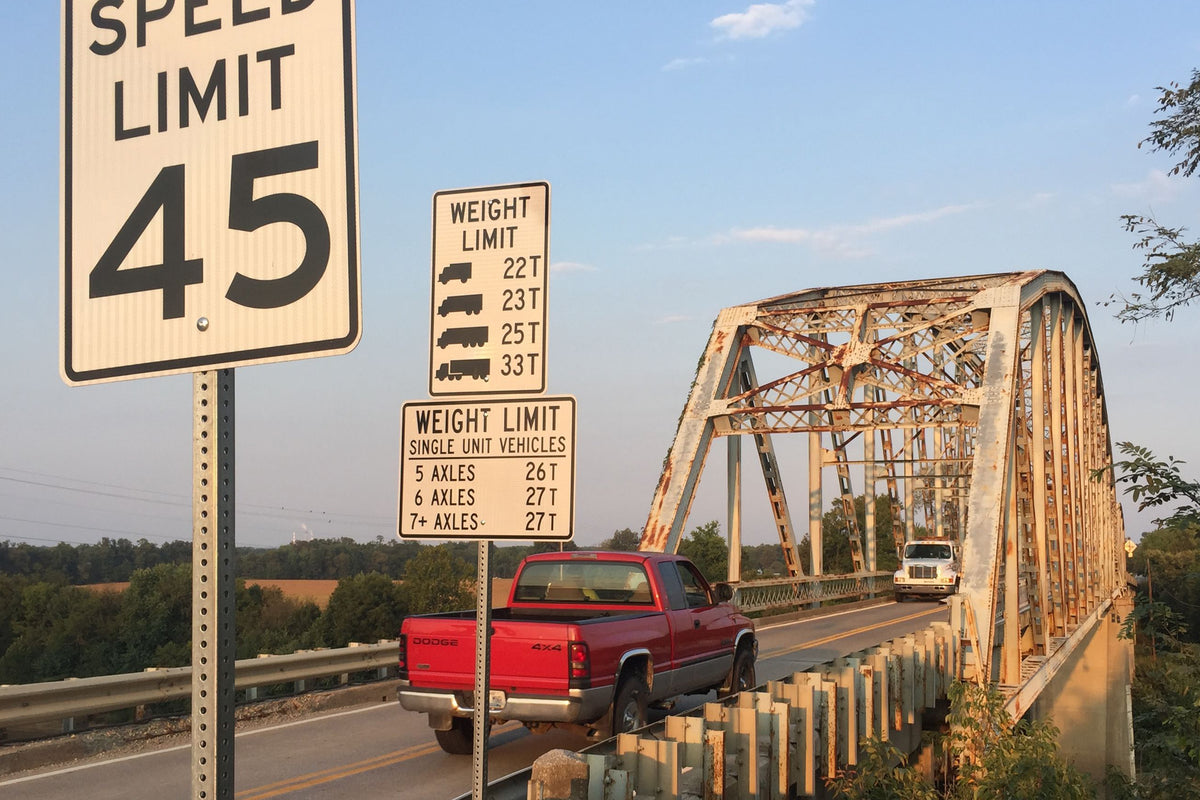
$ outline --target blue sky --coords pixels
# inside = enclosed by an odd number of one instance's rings
[[[1137,148],[1153,117],[1158,85],[1188,80],[1200,61],[1200,7],[1193,2],[987,3],[737,2],[430,4],[360,0],[357,10],[363,338],[350,355],[238,369],[238,544],[271,546],[308,536],[394,537],[400,406],[426,396],[431,195],[442,189],[544,180],[552,184],[549,392],[578,396],[579,416],[576,539],[585,544],[644,523],[658,473],[714,316],[722,307],[816,286],[1048,268],[1066,271],[1085,296],[1101,359],[1114,440],[1134,440],[1200,467],[1200,436],[1191,422],[1200,309],[1183,311],[1174,322],[1121,326],[1099,302],[1130,285],[1141,263],[1118,219],[1124,213],[1156,214],[1164,223],[1197,227],[1200,180],[1166,176],[1172,159]],[[59,10],[53,2],[8,7],[3,35],[3,159],[0,359],[5,387],[0,427],[0,538],[44,544],[121,536],[158,541],[190,538],[191,380],[186,375],[68,388],[58,376]],[[705,485],[691,523],[723,517],[723,497]],[[1126,505],[1128,531],[1136,538],[1150,523]],[[745,502],[751,527],[761,501],[749,482]],[[747,542],[769,541],[768,526],[747,529]]]

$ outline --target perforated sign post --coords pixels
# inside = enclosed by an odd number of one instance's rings
[[[546,337],[549,237],[549,184],[537,182],[437,192],[434,196],[429,395],[461,395],[542,393],[546,386]]]
[[[234,366],[348,352],[358,343],[361,327],[358,249],[353,0],[130,2],[119,0],[62,0],[60,372],[66,382],[76,385],[193,371],[192,796],[198,800],[232,800],[234,793],[234,443]]]

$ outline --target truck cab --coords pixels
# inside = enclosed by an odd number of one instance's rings
[[[899,602],[911,597],[945,597],[956,593],[959,587],[961,571],[961,547],[957,542],[949,539],[921,539],[908,542],[904,546],[900,568],[893,575],[894,598]]]

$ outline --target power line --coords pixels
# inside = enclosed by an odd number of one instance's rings
[[[12,473],[23,477],[0,474],[0,480],[8,483],[140,503],[147,503],[181,509],[191,509],[190,496],[87,480],[8,467],[0,467],[0,471]],[[352,513],[328,512],[317,509],[302,509],[261,504],[244,503],[237,506],[237,515],[269,520],[289,527],[300,521],[310,524],[320,523],[355,528],[370,527],[391,528],[394,524],[394,518]],[[138,534],[93,526],[9,517],[0,517],[10,521],[130,536],[141,536]],[[121,513],[167,519],[161,516],[131,509],[120,511],[108,508],[103,513]],[[55,501],[60,505],[66,505],[87,510],[100,510],[93,506],[83,506]],[[143,537],[169,541],[173,539],[159,535],[147,534]]]

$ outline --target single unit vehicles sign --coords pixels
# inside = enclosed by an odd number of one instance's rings
[[[398,533],[401,538],[500,540],[569,540],[573,537],[574,509],[576,402],[572,396],[542,396],[537,398],[414,402],[404,404],[402,414]]]
[[[348,352],[360,336],[353,0],[274,0],[270,2],[139,2],[63,0],[61,231],[61,372],[69,383],[86,383]]]

